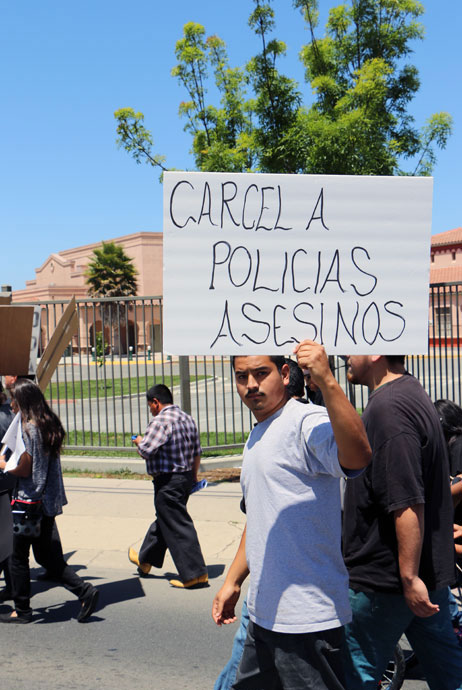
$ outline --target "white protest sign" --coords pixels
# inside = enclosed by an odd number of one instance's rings
[[[411,177],[329,176],[166,172],[164,178],[164,351],[180,355],[235,354],[290,354],[296,342],[308,338],[323,344],[329,354],[418,354],[427,353],[428,331],[429,267],[433,178]]]
[[[9,471],[16,468],[19,462],[20,457],[25,451],[25,447],[22,435],[21,414],[19,411],[13,419],[4,436],[3,435],[2,443],[10,449],[12,453],[5,467],[5,471]]]

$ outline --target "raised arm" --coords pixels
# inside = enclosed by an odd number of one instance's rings
[[[232,623],[236,621],[235,606],[239,598],[242,584],[249,573],[247,564],[245,551],[246,539],[246,528],[245,528],[235,557],[231,565],[224,583],[214,599],[212,609],[212,617],[217,625],[228,624]]]
[[[330,370],[328,359],[323,346],[309,340],[304,340],[294,350],[297,356],[299,366],[303,369],[309,369],[313,381],[320,388],[331,423],[338,450],[338,458],[341,465],[347,469],[361,469],[369,463],[371,458],[371,450],[361,418],[346,397],[343,391]]]

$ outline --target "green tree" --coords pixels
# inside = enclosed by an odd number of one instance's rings
[[[137,295],[136,269],[131,258],[127,256],[122,247],[112,242],[102,242],[101,248],[95,249],[85,272],[86,281],[89,296],[96,298],[106,298],[100,305],[103,322],[102,332],[104,333],[104,320],[108,321],[114,335],[113,342],[113,352],[121,353],[120,330],[120,324],[126,317],[130,304],[125,301],[117,301],[117,298]],[[101,344],[104,352],[104,343]]]
[[[443,113],[432,114],[420,132],[407,109],[420,85],[417,68],[407,63],[413,41],[423,39],[423,27],[418,20],[425,10],[418,0],[347,0],[330,11],[323,38],[318,38],[318,0],[293,0],[293,7],[300,12],[312,39],[299,53],[305,69],[305,79],[312,89],[312,103],[303,104],[301,86],[278,71],[278,60],[286,51],[285,44],[273,37],[275,19],[271,1],[253,0],[254,9],[249,18],[249,25],[261,41],[261,51],[242,68],[230,68],[225,43],[216,36],[206,38],[204,26],[191,22],[185,25],[183,36],[176,44],[177,64],[171,72],[186,89],[188,100],[180,104],[179,114],[186,119],[185,130],[192,135],[192,149],[197,169],[204,171],[249,171],[328,174],[430,174],[436,159],[435,149],[446,147],[452,124],[450,115]],[[118,144],[130,152],[138,163],[144,161],[165,170],[164,158],[153,153],[153,142],[150,132],[144,128],[142,114],[126,108],[116,111]],[[207,86],[213,78],[220,99],[218,104],[207,103]]]

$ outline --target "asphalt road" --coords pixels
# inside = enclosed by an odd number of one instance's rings
[[[61,587],[33,581],[34,623],[24,626],[5,626],[2,642],[2,687],[18,690],[95,690],[212,690],[217,675],[229,658],[235,626],[216,627],[210,617],[211,602],[222,581],[218,568],[209,588],[192,591],[173,590],[163,576],[152,576],[140,580],[129,567],[125,570],[108,569],[88,572],[92,582],[100,588],[100,608],[85,625],[75,621],[78,606],[77,601]],[[429,688],[417,667],[409,670],[402,690],[423,690]],[[79,573],[86,579],[88,571],[79,567]],[[0,606],[0,613],[8,610],[7,606]]]
[[[210,617],[211,600],[222,582],[212,579],[210,588],[193,591],[173,590],[164,577],[152,577],[140,580],[127,563],[128,569],[91,571],[91,581],[100,589],[100,608],[87,623],[79,624],[75,619],[78,607],[78,601],[61,587],[50,587],[47,583],[33,582],[34,623],[23,626],[4,626],[2,638],[2,687],[17,690],[94,690],[201,690],[212,687],[221,668],[226,662],[232,642],[234,626],[218,629]],[[86,570],[79,569],[80,574],[86,578]],[[1,606],[0,611],[8,611],[7,607]]]
[[[169,576],[176,574],[171,559],[167,557],[164,568],[141,580],[127,559],[127,547],[132,544],[137,550],[153,514],[151,485],[148,481],[66,478],[65,483],[69,504],[57,522],[70,565],[100,589],[100,607],[87,623],[79,624],[75,619],[78,609],[78,601],[63,588],[35,580],[38,570],[32,561],[33,623],[23,626],[11,625],[2,627],[2,646],[1,687],[10,690],[149,690],[212,690],[217,675],[229,657],[235,626],[216,627],[210,616],[212,600],[236,551],[245,520],[239,508],[240,490],[238,483],[212,485],[191,497],[188,508],[194,520],[209,572],[210,587],[193,591],[173,589],[168,582]],[[403,686],[404,690],[424,690],[428,685],[419,678],[417,670]],[[0,605],[0,612],[10,611],[9,605]]]

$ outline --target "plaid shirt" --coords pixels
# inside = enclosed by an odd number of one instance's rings
[[[201,451],[197,428],[193,419],[176,405],[168,405],[155,417],[149,425],[142,440],[138,446],[138,452],[146,461],[147,473],[153,476],[158,473],[183,472],[191,470],[195,456],[200,455]]]

